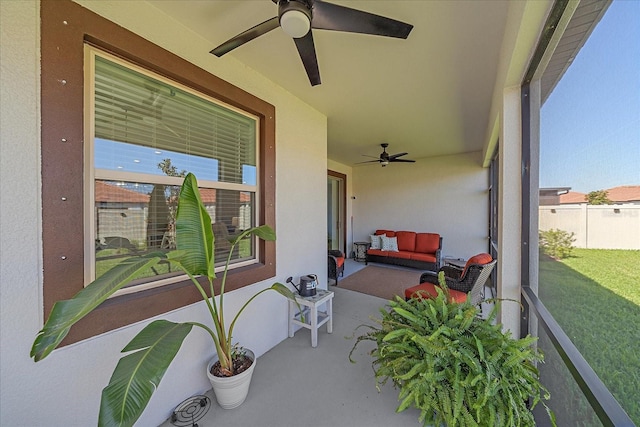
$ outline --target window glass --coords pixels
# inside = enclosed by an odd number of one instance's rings
[[[91,88],[93,96],[93,143],[91,147],[94,204],[92,238],[94,254],[89,270],[92,274],[86,280],[92,280],[123,259],[152,251],[175,249],[175,217],[182,178],[190,171],[198,178],[203,202],[211,217],[216,242],[215,259],[218,267],[225,263],[230,251],[229,237],[255,224],[257,184],[256,149],[257,119],[207,98],[160,77],[88,47],[94,68]],[[168,264],[162,264],[140,274],[129,286],[149,283],[160,284],[182,273],[173,271]],[[245,265],[256,259],[256,245],[252,239],[239,243],[231,257],[233,264]]]
[[[539,297],[599,377],[636,424],[640,424],[640,406],[637,393],[640,368],[638,329],[640,322],[640,288],[638,282],[640,259],[640,46],[640,2],[613,1],[541,109],[540,128],[540,193],[539,214],[540,250],[538,289]]]

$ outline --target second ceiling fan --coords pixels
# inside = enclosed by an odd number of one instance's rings
[[[367,161],[363,162],[356,163],[356,164],[369,163],[373,163],[377,162],[381,164],[382,167],[386,167],[389,163],[394,162],[399,162],[414,163],[416,160],[402,159],[398,158],[408,154],[407,152],[399,153],[391,155],[386,152],[386,148],[390,145],[387,143],[382,143],[380,147],[383,147],[383,151],[376,160]],[[372,156],[366,156],[369,157],[374,157]]]
[[[319,85],[321,81],[312,33],[311,29],[319,29],[368,34],[406,39],[414,25],[370,13],[318,0],[272,0],[278,7],[278,16],[263,22],[241,33],[213,49],[210,53],[219,57],[244,44],[280,26],[293,39],[309,79],[312,86]]]

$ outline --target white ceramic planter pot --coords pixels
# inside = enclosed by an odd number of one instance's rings
[[[207,374],[211,384],[218,403],[223,409],[232,409],[241,405],[244,401],[249,392],[249,388],[252,376],[257,360],[254,353],[250,350],[245,349],[246,355],[254,361],[249,369],[237,375],[230,377],[218,377],[211,374],[211,368],[218,360],[217,353],[207,366]]]

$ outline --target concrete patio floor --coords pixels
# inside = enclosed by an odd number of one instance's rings
[[[210,389],[206,394],[211,400],[211,407],[205,416],[197,422],[199,427],[246,427],[251,426],[274,427],[312,426],[316,427],[389,427],[420,426],[418,419],[420,412],[414,409],[408,409],[401,413],[396,413],[398,392],[389,382],[377,392],[369,351],[373,348],[373,343],[366,342],[359,345],[353,356],[356,364],[349,362],[348,355],[355,341],[354,332],[359,325],[372,323],[370,316],[378,316],[378,309],[386,304],[387,300],[330,285],[329,290],[334,291],[333,306],[333,333],[328,335],[326,325],[318,330],[318,346],[312,349],[310,339],[310,330],[299,329],[293,338],[288,338],[263,355],[258,360],[247,399],[238,409],[226,410],[219,407]],[[345,278],[366,266],[348,258],[345,265]],[[161,427],[173,427],[168,420]],[[358,335],[367,328],[361,328],[356,331]],[[483,307],[486,315],[490,306]],[[387,266],[391,268],[405,269],[401,267]]]
[[[354,355],[355,365],[347,358],[356,338],[350,338],[357,326],[366,323],[371,324],[369,317],[377,315],[379,309],[387,300],[331,286],[330,290],[335,292],[333,303],[333,333],[328,335],[326,326],[322,326],[318,333],[318,347],[312,348],[310,342],[310,330],[299,329],[293,338],[286,339],[258,359],[247,400],[238,408],[230,410],[222,409],[216,402],[211,390],[206,393],[213,404],[204,418],[196,423],[201,427],[263,426],[267,427],[312,426],[389,427],[418,426],[419,411],[412,409],[396,414],[398,392],[389,382],[379,393],[375,386],[375,379],[368,353],[374,346],[369,342],[359,345]],[[345,270],[345,275],[351,274],[365,266],[349,260]],[[162,427],[172,427],[171,422],[165,422]]]

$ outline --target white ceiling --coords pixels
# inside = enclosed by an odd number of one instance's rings
[[[368,160],[364,155],[376,156],[381,152],[380,143],[389,142],[389,153],[409,152],[404,158],[414,159],[482,150],[486,135],[509,1],[401,0],[351,1],[335,0],[334,3],[411,23],[414,27],[407,40],[332,31],[313,30],[322,84],[314,87],[310,85],[293,41],[279,28],[256,39],[219,58],[212,55],[212,61],[225,61],[228,56],[232,56],[278,84],[328,117],[328,158],[349,165]],[[237,34],[277,15],[277,6],[270,0],[208,0],[150,0],[152,4],[211,42],[212,49]]]

